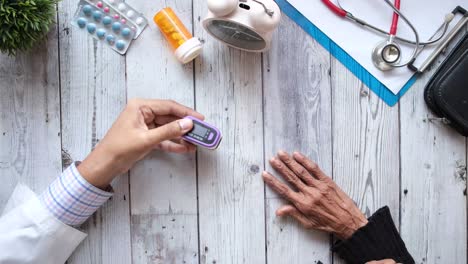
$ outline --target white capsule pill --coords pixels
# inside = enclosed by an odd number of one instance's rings
[[[141,17],[139,17],[135,20],[136,24],[141,25],[144,21],[145,20]]]
[[[135,14],[136,13],[132,10],[129,10],[126,14],[128,18],[133,18]]]
[[[126,9],[126,5],[124,3],[120,3],[118,6],[118,8],[120,11],[124,11]]]

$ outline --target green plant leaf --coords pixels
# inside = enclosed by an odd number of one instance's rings
[[[56,5],[59,0],[0,0],[0,52],[15,56],[18,51],[27,51],[34,47],[39,41],[43,40],[49,30],[52,23],[55,23],[56,13]]]

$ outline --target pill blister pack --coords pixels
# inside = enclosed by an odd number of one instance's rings
[[[130,20],[118,10],[119,4],[113,5],[103,1],[92,0],[81,0],[78,5],[78,8],[72,21],[72,24],[85,31],[94,38],[105,43],[117,52],[121,54],[125,54],[133,40],[140,34],[147,24],[147,20],[141,15],[125,4],[125,8],[121,7],[122,10],[127,12],[132,11],[131,15],[132,19]]]
[[[136,26],[136,31],[135,38],[137,38],[145,28],[147,26],[148,22],[146,18],[142,14],[126,3],[121,0],[103,0],[103,2],[112,7],[116,8],[123,18],[124,18],[129,21],[132,21]]]

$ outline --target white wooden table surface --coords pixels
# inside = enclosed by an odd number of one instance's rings
[[[331,241],[330,235],[305,230],[292,220],[275,218],[274,211],[283,201],[263,185],[260,172],[270,168],[267,161],[278,150],[300,150],[316,160],[358,204],[368,216],[383,205],[390,206],[394,220],[417,263],[467,263],[467,208],[466,185],[467,140],[438,122],[430,121],[431,114],[423,101],[423,89],[430,75],[423,76],[395,107],[388,107],[322,47],[285,16],[274,38],[271,51],[261,54],[251,54],[228,48],[210,38],[199,23],[206,12],[205,0],[131,0],[127,1],[150,18],[150,25],[123,57],[69,25],[77,4],[77,0],[63,0],[58,7],[58,22],[45,43],[30,53],[11,58],[0,54],[0,211],[18,182],[24,182],[39,193],[71,162],[83,159],[95,144],[102,138],[130,97],[170,98],[197,109],[224,132],[224,139],[218,151],[199,151],[197,155],[180,156],[154,153],[115,181],[115,196],[82,227],[89,235],[70,259],[69,263],[317,263],[343,263],[329,252]],[[204,52],[194,63],[183,66],[174,58],[166,42],[151,21],[154,14],[164,6],[171,6],[194,34],[205,41]]]

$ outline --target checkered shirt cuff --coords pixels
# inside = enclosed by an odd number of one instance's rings
[[[88,182],[82,177],[76,167],[77,163],[74,163],[64,171],[61,176],[51,183],[47,190],[42,193],[40,199],[47,209],[58,219],[64,223],[71,226],[79,226],[84,222],[106,202],[112,195],[112,190],[109,192],[99,189]]]

